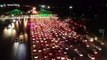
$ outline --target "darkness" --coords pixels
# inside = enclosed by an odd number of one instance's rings
[[[63,16],[63,15],[67,16],[68,16],[70,12],[69,10],[69,6],[73,6],[73,9],[71,11],[73,12],[72,15],[74,13],[75,16],[78,17],[82,16],[88,18],[95,18],[95,16],[99,18],[97,19],[102,19],[102,20],[106,18],[107,14],[107,0],[19,0],[21,1],[17,0],[10,0],[12,1],[8,0],[0,0],[1,5],[3,3],[18,3],[22,5],[22,6],[27,5],[33,6],[37,6],[41,4],[43,4],[47,5],[52,6],[52,9],[50,9],[56,13],[58,13]],[[26,8],[25,9],[26,11]],[[62,13],[63,11],[63,14]]]

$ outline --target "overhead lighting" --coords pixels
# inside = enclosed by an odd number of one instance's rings
[[[45,8],[46,6],[45,5],[41,5],[41,8]]]
[[[68,7],[71,9],[74,7],[70,6]]]
[[[47,6],[48,9],[50,9],[50,6]]]
[[[36,10],[36,7],[33,7],[33,10]]]

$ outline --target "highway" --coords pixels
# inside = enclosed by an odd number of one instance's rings
[[[0,31],[0,49],[1,56],[0,56],[2,60],[106,60],[106,53],[103,52],[106,52],[106,43],[105,45],[104,41],[99,40],[99,38],[92,36],[91,37],[88,31],[87,31],[85,26],[76,22],[72,20],[65,20],[63,21],[59,19],[55,18],[56,19],[50,18],[40,18],[40,20],[36,18],[32,17],[34,18],[26,19],[13,20],[10,24],[6,25],[8,26],[3,26],[3,27]]]

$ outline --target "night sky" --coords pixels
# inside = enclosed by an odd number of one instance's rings
[[[99,6],[103,5],[102,6],[107,3],[107,0],[0,0],[0,3],[15,3],[28,4],[32,3],[35,4],[48,4],[52,5],[50,4],[55,5],[61,5],[59,6],[63,5],[61,6],[69,5],[73,5],[82,6],[91,5],[96,6],[101,5]]]
[[[47,5],[52,6],[53,10],[52,8],[51,11],[54,11],[59,14],[63,15],[67,15],[68,17],[69,13],[69,6],[73,6],[72,11],[73,14],[74,12],[75,16],[80,16],[78,17],[83,16],[89,18],[95,18],[95,17],[99,19],[105,19],[107,16],[107,0],[0,0],[0,3],[18,3],[24,5],[37,6],[41,4],[43,4]]]

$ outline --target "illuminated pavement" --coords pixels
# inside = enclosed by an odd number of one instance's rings
[[[27,49],[26,44],[22,43],[20,43],[16,42],[15,44],[14,42],[13,53],[12,52],[13,56],[12,54],[13,60],[28,60],[26,59],[27,55],[26,57],[27,53],[27,51],[26,47]]]
[[[13,22],[10,24],[7,25],[9,26],[3,27],[5,28],[0,31],[1,32],[0,36],[1,34],[0,38],[1,42],[0,41],[0,46],[1,50],[0,51],[2,54],[0,55],[2,55],[1,59],[4,60],[30,60],[28,56],[29,55],[28,52],[28,45],[27,41],[28,39],[27,32],[27,28],[26,23],[28,23],[24,21],[26,20],[21,21],[23,20],[20,20]],[[17,37],[17,41],[16,39]]]

